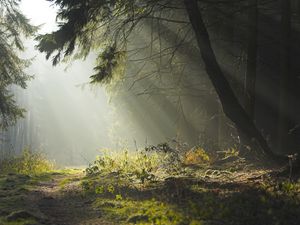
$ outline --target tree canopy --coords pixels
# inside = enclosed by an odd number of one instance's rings
[[[228,81],[218,62],[210,41],[209,33],[202,15],[202,9],[205,8],[205,2],[200,2],[196,0],[177,1],[161,0],[147,0],[143,1],[137,0],[126,1],[122,0],[104,1],[90,0],[92,1],[47,0],[59,6],[58,18],[59,28],[57,31],[47,34],[38,36],[39,43],[37,47],[40,51],[46,53],[46,59],[52,57],[52,61],[54,65],[71,57],[80,58],[85,58],[92,50],[98,53],[97,64],[94,69],[96,73],[91,76],[91,83],[107,83],[113,78],[115,69],[119,66],[126,52],[129,38],[135,28],[143,26],[147,19],[165,21],[169,23],[182,24],[189,26],[194,32],[194,41],[201,53],[207,75],[212,83],[219,98],[225,115],[236,125],[237,129],[245,144],[249,146],[254,150],[261,153],[266,154],[277,160],[279,158],[273,154],[263,136],[256,126],[254,122],[240,103]],[[170,59],[174,57],[174,52],[169,55]],[[216,4],[217,2],[212,1],[207,4]],[[200,4],[204,4],[202,8]],[[158,54],[162,55],[162,51]]]
[[[30,64],[30,60],[23,59],[19,56],[19,52],[24,50],[22,39],[24,37],[28,37],[33,35],[37,29],[37,28],[29,24],[29,20],[19,11],[19,0],[1,0],[0,3],[0,54],[0,77],[1,75],[0,84],[0,126],[5,129],[10,125],[14,124],[19,117],[22,117],[25,110],[21,108],[17,105],[11,90],[14,86],[18,86],[22,88],[26,88],[26,82],[32,77],[23,70]]]
[[[97,64],[94,69],[96,73],[91,76],[92,83],[108,82],[112,78],[114,70],[119,64],[120,60],[124,58],[128,37],[133,29],[137,26],[142,19],[154,17],[158,13],[162,11],[167,7],[163,4],[170,4],[169,0],[161,3],[157,1],[88,1],[77,1],[49,0],[60,7],[57,17],[59,24],[59,29],[53,33],[41,35],[36,39],[40,41],[37,47],[41,52],[45,52],[48,60],[52,55],[52,61],[55,66],[63,58],[71,56],[76,51],[75,58],[84,58],[89,54],[92,49],[98,52]]]

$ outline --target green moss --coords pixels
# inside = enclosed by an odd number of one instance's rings
[[[0,224],[3,225],[1,224],[6,225],[24,225],[33,224],[37,224],[37,222],[33,219],[22,219],[14,221],[8,221],[4,218],[3,217],[1,218],[0,216]]]
[[[59,182],[59,187],[62,189],[64,189],[66,186],[67,185],[71,183],[72,183],[73,179],[67,178],[64,179]]]
[[[119,200],[111,200],[99,198],[94,202],[94,207],[105,211],[105,215],[110,219],[112,219],[121,223],[147,224],[167,225],[171,225],[182,224],[184,218],[182,214],[177,210],[175,206],[158,201],[154,199],[141,201],[129,200],[117,199]]]
[[[71,175],[82,174],[84,173],[84,169],[76,168],[65,168],[67,169],[55,170],[53,171],[53,175]]]
[[[82,192],[74,192],[70,198],[64,195],[64,201],[76,201],[77,197],[88,199],[85,204],[89,209],[93,208],[100,213],[102,218],[114,224],[149,224],[166,225],[170,224],[187,225],[195,225],[208,224],[212,221],[220,221],[224,224],[293,224],[293,221],[300,221],[300,197],[299,193],[300,187],[299,182],[277,181],[267,181],[256,183],[247,182],[241,183],[231,181],[226,183],[225,179],[214,178],[213,182],[209,178],[202,179],[198,177],[171,176],[164,180],[142,182],[136,179],[136,175],[130,175],[129,170],[119,169],[115,171],[108,171],[91,173],[84,177],[80,176],[82,169],[68,169],[64,170],[54,170],[41,173],[28,175],[11,173],[6,175],[0,174],[0,224],[26,224],[26,220],[13,223],[5,221],[7,214],[26,208],[24,201],[29,192],[38,188],[37,183],[54,180],[62,189],[68,187],[70,183],[77,181],[82,188]],[[127,164],[121,168],[127,168]],[[206,171],[201,170],[202,174]]]
[[[205,221],[221,221],[225,224],[258,224],[277,223],[281,224],[289,221],[293,221],[294,217],[300,213],[299,194],[299,184],[285,182],[278,184],[261,182],[261,184],[252,185],[251,182],[243,184],[232,182],[226,183],[225,180],[216,180],[210,183],[203,182],[200,178],[186,179],[183,177],[171,177],[165,181],[151,182],[144,184],[139,183],[132,179],[121,171],[108,173],[100,171],[90,174],[82,179],[81,184],[85,192],[93,195],[98,198],[94,203],[94,207],[102,212],[105,217],[117,224],[175,224],[186,225],[201,224]],[[266,191],[265,186],[271,186],[273,191]],[[226,174],[231,177],[231,172]]]
[[[0,210],[10,212],[14,210],[22,209],[23,206],[24,208],[24,200],[28,191],[31,177],[26,175],[15,174],[11,174],[6,176],[2,176],[0,179]]]

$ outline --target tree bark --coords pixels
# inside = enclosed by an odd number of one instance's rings
[[[276,155],[272,152],[262,134],[259,132],[254,123],[243,108],[236,97],[230,85],[220,67],[216,59],[216,57],[212,48],[208,32],[204,23],[201,12],[198,6],[197,0],[184,0],[184,4],[190,21],[194,31],[199,49],[200,49],[201,55],[204,62],[206,71],[220,99],[224,113],[230,120],[234,122],[238,130],[244,133],[250,140],[252,139],[256,142],[251,141],[251,146],[255,146],[255,142],[260,148],[257,149],[252,148],[252,150],[265,155],[272,159],[281,161],[282,157]]]
[[[244,92],[244,99],[245,97],[244,107],[250,118],[253,120],[255,119],[255,101],[256,97],[255,86],[256,80],[257,58],[257,28],[258,4],[258,0],[248,0],[248,8],[249,6],[248,13],[248,32],[247,55],[247,65],[245,77]]]
[[[278,128],[278,150],[283,153],[287,153],[288,147],[288,141],[289,123],[290,107],[291,109],[289,95],[292,81],[290,69],[290,54],[291,46],[290,48],[291,32],[291,0],[281,0],[281,8],[282,12],[281,19],[281,33],[280,56],[280,76],[279,99],[279,105]]]

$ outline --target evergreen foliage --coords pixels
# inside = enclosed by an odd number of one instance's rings
[[[23,51],[24,49],[22,38],[32,36],[38,28],[30,25],[29,20],[19,11],[19,0],[1,0],[0,3],[0,115],[0,127],[4,129],[11,125],[13,125],[19,117],[22,117],[25,110],[18,107],[11,90],[13,86],[18,86],[22,88],[26,88],[26,82],[32,77],[23,70],[30,64],[30,60],[22,59],[19,55],[19,51]]]
[[[60,7],[57,17],[59,24],[59,29],[51,33],[38,36],[37,39],[39,43],[37,46],[40,52],[46,53],[47,60],[52,56],[53,65],[58,64],[62,59],[66,59],[72,55],[75,58],[84,58],[93,50],[97,52],[98,56],[96,61],[96,65],[94,69],[96,73],[90,77],[92,83],[108,83],[115,76],[115,72],[119,67],[121,62],[124,61],[127,42],[128,37],[133,29],[137,26],[141,19],[146,18],[154,12],[160,11],[157,1],[147,1],[143,2],[134,0],[130,1],[119,0],[115,1],[98,1],[94,0],[86,2],[87,1],[51,0],[47,0],[54,3]]]
[[[91,83],[109,83],[116,75],[119,70],[122,61],[125,62],[125,53],[136,50],[143,47],[138,46],[133,50],[127,48],[132,40],[133,31],[138,32],[138,28],[142,27],[148,22],[154,21],[179,24],[185,24],[195,33],[190,41],[197,46],[203,61],[204,69],[209,78],[220,101],[224,113],[234,124],[243,146],[261,155],[265,155],[274,161],[282,163],[286,163],[289,159],[285,156],[281,156],[274,153],[251,116],[249,114],[234,91],[224,69],[217,58],[212,44],[206,16],[202,15],[207,3],[195,0],[176,1],[162,0],[132,0],[128,1],[122,0],[114,0],[98,1],[94,0],[86,1],[79,0],[75,1],[65,0],[47,0],[59,6],[57,17],[59,28],[57,31],[36,37],[39,42],[37,47],[40,52],[46,53],[46,59],[52,57],[52,61],[54,65],[63,60],[67,60],[71,58],[84,58],[92,51],[98,54],[95,68],[94,66],[95,74],[91,76]],[[172,62],[181,43],[177,43],[172,54],[160,46],[156,57],[160,58],[157,66],[157,70],[161,71],[161,61],[163,61],[163,57],[169,57],[168,62]],[[152,50],[153,40],[148,43],[151,52]],[[164,24],[164,29],[168,31],[169,25]],[[209,4],[216,4],[212,0]],[[241,8],[244,3],[240,3]],[[143,62],[143,58],[138,60]],[[244,151],[248,154],[248,149]],[[257,55],[254,51],[253,55]],[[173,72],[171,64],[171,71]]]

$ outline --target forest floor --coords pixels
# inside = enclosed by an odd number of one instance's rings
[[[198,175],[188,176],[176,176],[147,183],[138,183],[125,179],[121,174],[113,173],[93,176],[86,176],[83,170],[76,169],[51,172],[38,175],[22,175],[13,173],[0,176],[0,225],[73,225],[138,224],[159,224],[163,225],[174,224],[190,225],[253,224],[259,225],[278,224],[295,225],[300,223],[300,181],[291,182],[285,178],[274,178],[272,170],[263,169],[245,169],[232,172],[213,169],[195,169]]]
[[[75,170],[65,170],[43,174],[35,176],[31,176],[16,174],[11,174],[0,176],[0,224],[15,225],[21,225],[50,224],[57,225],[96,224],[112,224],[102,219],[98,211],[93,209],[90,204],[90,198],[82,193],[82,189],[80,185],[80,181],[83,177],[83,171],[74,169]]]

